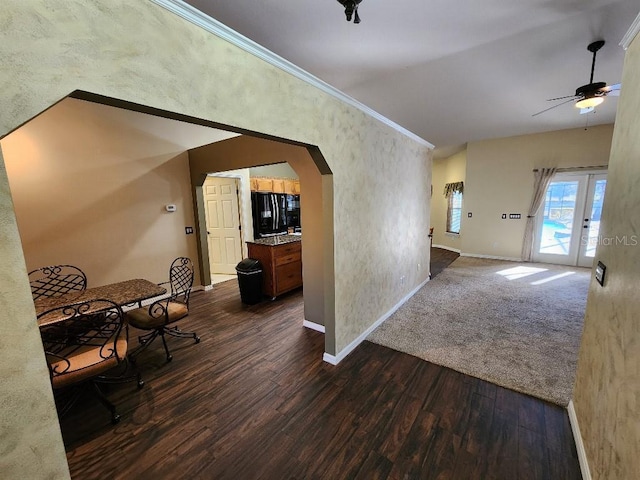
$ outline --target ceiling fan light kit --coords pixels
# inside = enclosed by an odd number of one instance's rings
[[[575,107],[580,109],[580,114],[591,113],[595,107],[603,103],[605,96],[610,95],[615,96],[619,95],[621,85],[617,84],[608,86],[605,82],[593,82],[596,58],[596,54],[605,44],[605,40],[599,40],[589,44],[586,49],[593,53],[590,78],[590,82],[577,88],[574,95],[549,99],[548,101],[564,100],[563,102],[536,113],[533,116],[546,112],[559,106],[575,101]]]
[[[361,20],[358,14],[358,6],[362,0],[337,0],[340,4],[344,6],[346,19],[349,23],[353,19],[353,24],[359,24]]]
[[[583,99],[576,102],[575,107],[580,109],[587,108],[591,108],[600,105],[605,99],[601,96],[590,96],[592,97],[587,97]]]

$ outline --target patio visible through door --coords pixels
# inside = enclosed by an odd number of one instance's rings
[[[534,252],[534,260],[540,262],[591,267],[599,239],[600,220],[606,185],[606,173],[590,174],[567,174],[556,174],[547,190],[545,199],[537,218]]]

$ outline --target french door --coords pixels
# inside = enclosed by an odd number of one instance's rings
[[[592,266],[599,237],[600,220],[606,184],[606,174],[559,174],[555,175],[547,190],[544,202],[536,218],[536,229],[534,247],[534,260],[540,262],[590,267]]]

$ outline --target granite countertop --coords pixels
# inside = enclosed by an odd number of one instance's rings
[[[64,295],[56,297],[42,297],[34,301],[37,315],[53,310],[51,314],[38,319],[39,327],[65,319],[75,311],[71,308],[67,312],[58,309],[66,306],[99,299],[108,299],[121,306],[163,295],[168,291],[163,287],[144,279],[132,279],[107,285],[89,288],[85,290],[70,292]]]
[[[247,243],[251,243],[263,245],[274,246],[301,241],[302,237],[301,235],[278,235],[276,236],[257,239],[253,241],[247,241]]]

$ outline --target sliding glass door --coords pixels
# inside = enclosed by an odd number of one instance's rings
[[[554,177],[547,190],[544,202],[537,216],[536,233],[534,247],[534,260],[540,262],[583,266],[588,267],[592,265],[599,236],[600,219],[606,184],[606,174],[559,174]]]

